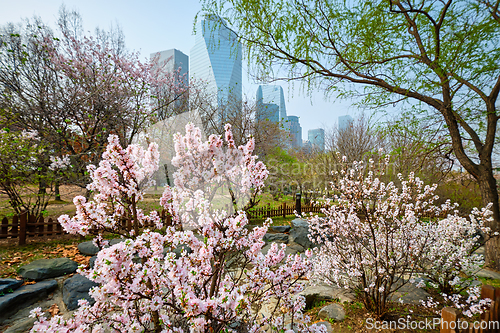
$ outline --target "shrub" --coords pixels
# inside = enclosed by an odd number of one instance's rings
[[[305,304],[303,297],[293,297],[302,287],[298,280],[312,268],[309,260],[298,255],[285,258],[284,248],[273,245],[265,256],[261,252],[267,225],[249,230],[245,228],[248,222],[245,214],[241,209],[247,199],[260,193],[267,175],[266,167],[252,155],[253,139],[240,148],[234,145],[230,126],[226,125],[225,140],[213,135],[205,142],[201,141],[201,131],[190,123],[186,128],[186,135],[176,134],[175,139],[176,155],[171,162],[178,169],[174,175],[175,187],[167,187],[161,199],[162,206],[169,211],[175,224],[184,224],[184,231],[177,231],[174,226],[165,226],[156,213],[146,214],[136,206],[144,194],[144,189],[151,184],[151,176],[158,166],[157,146],[152,143],[146,151],[134,145],[122,150],[116,137],[110,136],[108,146],[98,167],[90,167],[92,182],[89,187],[95,194],[91,202],[76,196],[77,215],[72,218],[64,217],[59,220],[67,231],[84,235],[91,229],[119,231],[126,240],[99,252],[93,269],[80,269],[80,273],[100,285],[90,291],[96,302],[92,305],[85,301],[80,301],[80,307],[71,319],[65,320],[56,315],[48,321],[38,310],[32,313],[39,318],[32,331],[53,332],[67,330],[71,331],[100,332],[108,328],[115,331],[162,332],[254,332],[266,329],[282,332],[287,324],[303,332],[322,331],[314,325],[307,327],[308,318],[302,315],[301,311]],[[214,207],[213,203],[218,203],[223,189],[233,206],[234,214]],[[133,220],[133,227],[126,232],[119,223],[123,218]],[[265,317],[257,312],[263,305],[270,302],[274,305]],[[141,230],[146,222],[155,222],[157,231]],[[173,250],[183,248],[177,257]]]
[[[323,210],[325,218],[315,216],[309,219],[311,231],[311,240],[323,245],[316,249],[312,279],[317,282],[324,282],[350,289],[360,295],[366,308],[378,317],[383,317],[387,311],[387,303],[393,293],[419,275],[429,279],[434,287],[448,294],[461,292],[470,287],[475,274],[483,263],[482,257],[471,253],[477,248],[478,230],[488,233],[489,229],[483,227],[491,212],[486,209],[473,211],[469,220],[461,217],[449,201],[437,206],[436,186],[424,185],[422,181],[411,173],[406,180],[399,174],[401,186],[397,186],[392,182],[386,183],[381,180],[389,163],[389,157],[379,164],[370,159],[368,165],[358,161],[350,167],[343,160],[343,166],[333,187],[338,203]]]

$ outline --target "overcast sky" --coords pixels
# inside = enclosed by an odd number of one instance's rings
[[[175,48],[188,55],[194,43],[193,26],[195,17],[201,6],[197,0],[166,0],[160,1],[144,0],[140,1],[122,0],[79,0],[0,0],[0,25],[10,22],[19,22],[24,18],[30,18],[36,15],[41,17],[43,21],[54,27],[60,6],[64,3],[68,10],[76,9],[82,15],[85,31],[93,31],[98,26],[106,30],[113,24],[119,25],[124,32],[126,45],[131,50],[139,51],[143,59],[149,58],[149,53]],[[354,108],[350,107],[348,102],[331,99],[325,102],[323,92],[317,92],[312,99],[299,93],[300,87],[296,85],[293,92],[285,82],[280,83],[284,89],[286,101],[287,114],[299,116],[301,125],[303,130],[302,135],[303,139],[307,139],[307,130],[316,128],[332,126],[336,123],[339,116],[347,114],[354,116],[359,112]],[[254,99],[257,85],[251,80],[244,67],[243,92]]]

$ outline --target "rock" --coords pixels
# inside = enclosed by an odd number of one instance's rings
[[[56,277],[72,273],[76,271],[78,267],[77,263],[67,258],[56,258],[54,259],[42,259],[34,261],[31,263],[23,266],[19,268],[18,273],[20,275],[24,278],[37,281],[54,277]]]
[[[289,235],[281,233],[272,234],[268,233],[266,233],[263,238],[263,240],[267,243],[275,242],[278,243],[288,243],[289,237]]]
[[[298,218],[291,221],[292,227],[289,233],[289,242],[293,242],[298,244],[304,247],[305,249],[312,248],[316,245],[311,242],[308,237],[309,233],[309,227],[307,221],[299,218]]]
[[[281,226],[272,226],[269,228],[271,232],[272,231],[278,233],[282,233],[289,232],[291,230],[291,226],[289,225],[283,225]]]
[[[286,247],[292,249],[296,251],[296,253],[301,253],[305,252],[305,251],[304,247],[299,244],[295,243],[288,243]]]
[[[268,244],[264,246],[263,246],[261,250],[262,254],[266,255],[270,248],[271,248],[272,244]]]
[[[346,302],[351,302],[354,300],[355,296],[346,289],[342,288],[337,288],[329,286],[324,284],[314,285],[308,287],[298,294],[305,297],[306,301],[306,309],[312,308],[314,304],[323,301],[328,301],[339,300],[341,303]]]
[[[321,322],[314,323],[318,326],[325,326],[326,328],[327,333],[333,333],[333,329],[332,325],[328,322],[324,321],[319,321]]]
[[[296,254],[299,252],[297,248],[288,246],[286,247],[285,248],[285,258],[284,256],[283,261],[290,254]],[[265,245],[260,252],[262,252],[263,255],[266,255],[269,250],[273,244],[274,243],[270,243],[266,245]],[[281,249],[281,244],[278,244],[278,249]]]
[[[109,241],[109,246],[112,246],[117,244],[121,242],[126,240],[127,239],[117,238],[115,239],[113,239]]]
[[[477,274],[478,277],[493,279],[497,279],[500,280],[500,273],[495,272],[490,270],[485,269],[481,269]]]
[[[72,277],[68,279],[64,282],[63,291],[63,300],[68,310],[75,310],[78,306],[78,300],[83,299],[88,300],[91,305],[95,302],[93,298],[88,294],[89,289],[95,286],[98,286],[98,284],[79,274],[77,274]]]
[[[318,316],[320,318],[326,320],[330,319],[334,319],[336,321],[340,321],[344,320],[345,316],[345,311],[342,305],[341,304],[333,303],[335,304],[330,304],[324,307],[319,311]]]
[[[389,297],[389,301],[396,302],[401,302],[405,304],[409,304],[418,305],[420,304],[420,300],[426,300],[431,295],[422,288],[417,288],[413,283],[407,283],[395,292]]]
[[[80,252],[81,253],[85,255],[91,256],[95,256],[99,251],[99,249],[94,245],[92,241],[89,241],[85,242],[79,243],[77,247]]]
[[[78,245],[78,249],[82,254],[90,256],[94,256],[99,252],[99,248],[94,245],[92,241],[86,241],[88,242],[83,242],[79,244]],[[118,239],[113,239],[109,241],[109,246],[112,246],[121,242],[125,240],[126,239],[116,238]]]
[[[92,256],[89,260],[89,264],[90,268],[94,268],[95,262],[97,258],[97,256]]]
[[[55,279],[44,281],[29,285],[23,286],[13,292],[0,297],[0,325],[9,317],[15,313],[20,309],[28,306],[46,297],[52,291],[57,288],[58,283]]]
[[[257,303],[252,305],[252,307],[259,307],[258,314],[259,318],[268,318],[273,315],[273,311],[276,311],[277,299],[273,297],[267,301],[263,303]]]
[[[285,250],[285,258],[289,256],[290,255],[294,255],[300,252],[295,248],[293,247],[289,247],[287,246]]]
[[[36,320],[37,319],[28,317],[23,319],[18,320],[11,326],[4,331],[4,333],[22,333],[29,332],[33,326]]]
[[[12,279],[6,278],[8,279],[0,279],[0,295],[10,293],[17,289],[18,288],[23,284],[23,280]]]

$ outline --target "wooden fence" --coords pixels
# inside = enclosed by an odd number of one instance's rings
[[[440,333],[491,333],[500,332],[500,288],[495,288],[488,285],[483,285],[481,291],[481,298],[484,299],[488,298],[492,300],[489,310],[483,313],[477,321],[470,323],[462,319],[460,315],[460,311],[456,309],[447,307],[442,310]]]
[[[247,217],[250,219],[261,219],[276,217],[281,217],[286,218],[286,216],[295,215],[295,210],[299,213],[310,213],[308,212],[316,213],[320,213],[321,208],[325,208],[320,206],[308,204],[309,205],[302,205],[297,208],[297,204],[293,205],[288,205],[284,202],[281,206],[275,207],[271,207],[270,204],[256,209],[252,209],[247,212],[249,216]]]
[[[0,239],[13,238],[18,238],[18,245],[25,245],[27,237],[37,237],[61,235],[65,233],[62,228],[57,219],[39,217],[38,219],[25,213],[18,216],[17,215],[10,218],[4,217],[1,222],[0,229]],[[248,211],[248,219],[264,219],[270,217],[276,217],[281,216],[284,218],[287,216],[295,215],[295,212],[304,213],[319,213],[322,207],[314,205],[302,205],[298,202],[294,205],[284,203],[280,206],[276,207],[272,207],[269,205]],[[129,230],[132,228],[131,221],[124,221],[121,223],[124,229]],[[161,219],[168,221],[170,217],[163,211],[158,213]],[[146,225],[146,227],[155,227],[151,222],[151,225]]]
[[[18,245],[25,245],[27,237],[37,237],[61,235],[65,233],[57,219],[39,217],[38,219],[25,213],[18,216],[16,215],[9,220],[6,216],[1,220],[0,229],[0,239],[13,238],[18,238]],[[166,221],[168,224],[170,217],[163,211],[158,213],[161,219]],[[122,221],[122,226],[129,231],[132,227],[131,221],[126,221]],[[151,222],[144,227],[154,227],[154,223]]]

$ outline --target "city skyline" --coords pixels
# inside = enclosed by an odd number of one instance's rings
[[[84,3],[77,0],[46,0],[42,2],[35,0],[19,0],[15,2],[7,2],[3,4],[0,13],[0,24],[4,25],[9,22],[20,23],[23,18],[32,18],[35,14],[52,27],[56,26],[60,6],[64,3],[67,9],[71,10],[76,9],[82,16],[84,30],[93,32],[96,27],[106,30],[112,25],[121,27],[125,36],[125,42],[127,49],[138,51],[141,59],[149,59],[150,54],[161,50],[176,49],[188,55],[195,38],[193,32],[195,17],[201,8],[199,1],[189,0],[181,2],[144,0],[139,7],[136,1],[124,1],[110,0],[105,2],[89,0]],[[300,117],[302,126],[305,131],[320,127],[327,128],[336,124],[338,116],[348,113],[354,116],[357,112],[357,108],[351,107],[350,103],[332,98],[328,101],[324,99],[324,90],[320,89],[310,97],[304,95],[299,84],[292,85],[283,81],[278,81],[286,94],[287,112]],[[254,81],[252,77],[248,75],[247,60],[243,53],[242,74],[243,94],[253,98],[258,85],[263,83]]]

